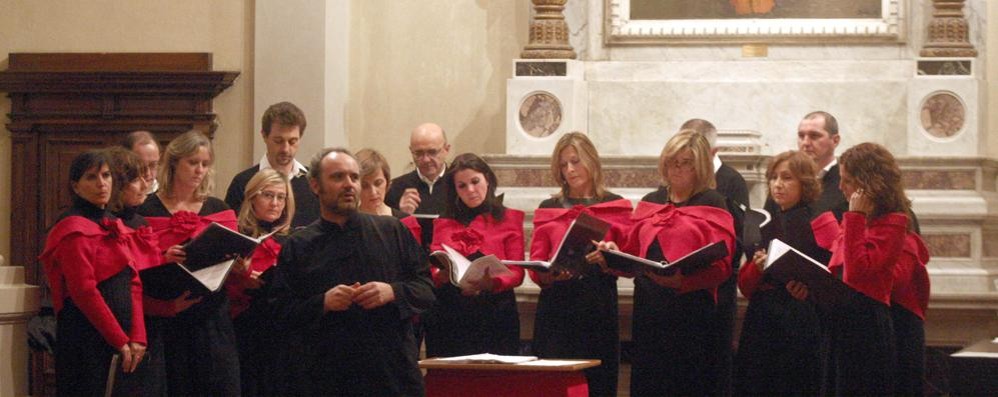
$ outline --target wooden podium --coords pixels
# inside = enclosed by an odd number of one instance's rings
[[[545,359],[516,364],[476,364],[447,362],[437,359],[427,359],[419,362],[419,367],[428,371],[424,378],[427,397],[484,395],[501,396],[558,396],[585,397],[589,395],[587,380],[581,370],[600,365],[601,360],[555,360]]]

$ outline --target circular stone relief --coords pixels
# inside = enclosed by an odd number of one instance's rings
[[[953,94],[945,92],[939,92],[931,95],[925,99],[920,111],[920,120],[923,128],[926,132],[934,137],[941,138],[946,138],[953,137],[961,131],[965,122],[965,107],[961,100]]]
[[[539,92],[527,96],[521,104],[519,111],[519,121],[521,129],[526,133],[532,136],[540,138],[550,135],[556,131],[560,125],[562,118],[562,108],[560,103],[557,98],[550,94],[545,92]]]

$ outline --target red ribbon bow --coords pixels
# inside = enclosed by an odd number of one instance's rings
[[[127,230],[124,225],[120,222],[116,220],[112,220],[111,218],[101,218],[100,223],[101,227],[108,232],[108,237],[112,239],[119,239],[120,236],[126,234]]]
[[[196,230],[201,218],[195,213],[188,211],[179,211],[170,218],[170,225],[169,229],[182,234],[191,234]]]
[[[451,237],[454,244],[453,248],[465,255],[468,255],[480,250],[480,246],[484,238],[484,237],[481,233],[474,229],[467,228],[463,230],[455,233]]]

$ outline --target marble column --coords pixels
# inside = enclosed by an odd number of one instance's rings
[[[39,308],[40,292],[39,287],[25,284],[24,270],[23,266],[4,266],[4,257],[0,255],[0,358],[0,396],[22,396],[28,394],[28,362],[27,321],[36,314]]]

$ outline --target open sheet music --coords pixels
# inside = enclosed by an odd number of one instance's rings
[[[640,273],[646,271],[651,271],[661,275],[669,275],[679,272],[685,275],[690,275],[709,267],[715,262],[724,258],[729,254],[726,244],[721,240],[701,247],[674,261],[653,261],[623,252],[612,250],[601,250],[609,268],[628,273]]]
[[[491,255],[483,256],[472,261],[467,258],[446,244],[442,244],[444,251],[434,251],[431,255],[431,262],[441,267],[443,271],[448,271],[451,283],[458,288],[465,289],[473,288],[473,284],[481,280],[487,271],[490,277],[496,277],[512,273],[504,264],[502,264],[495,255]]]

